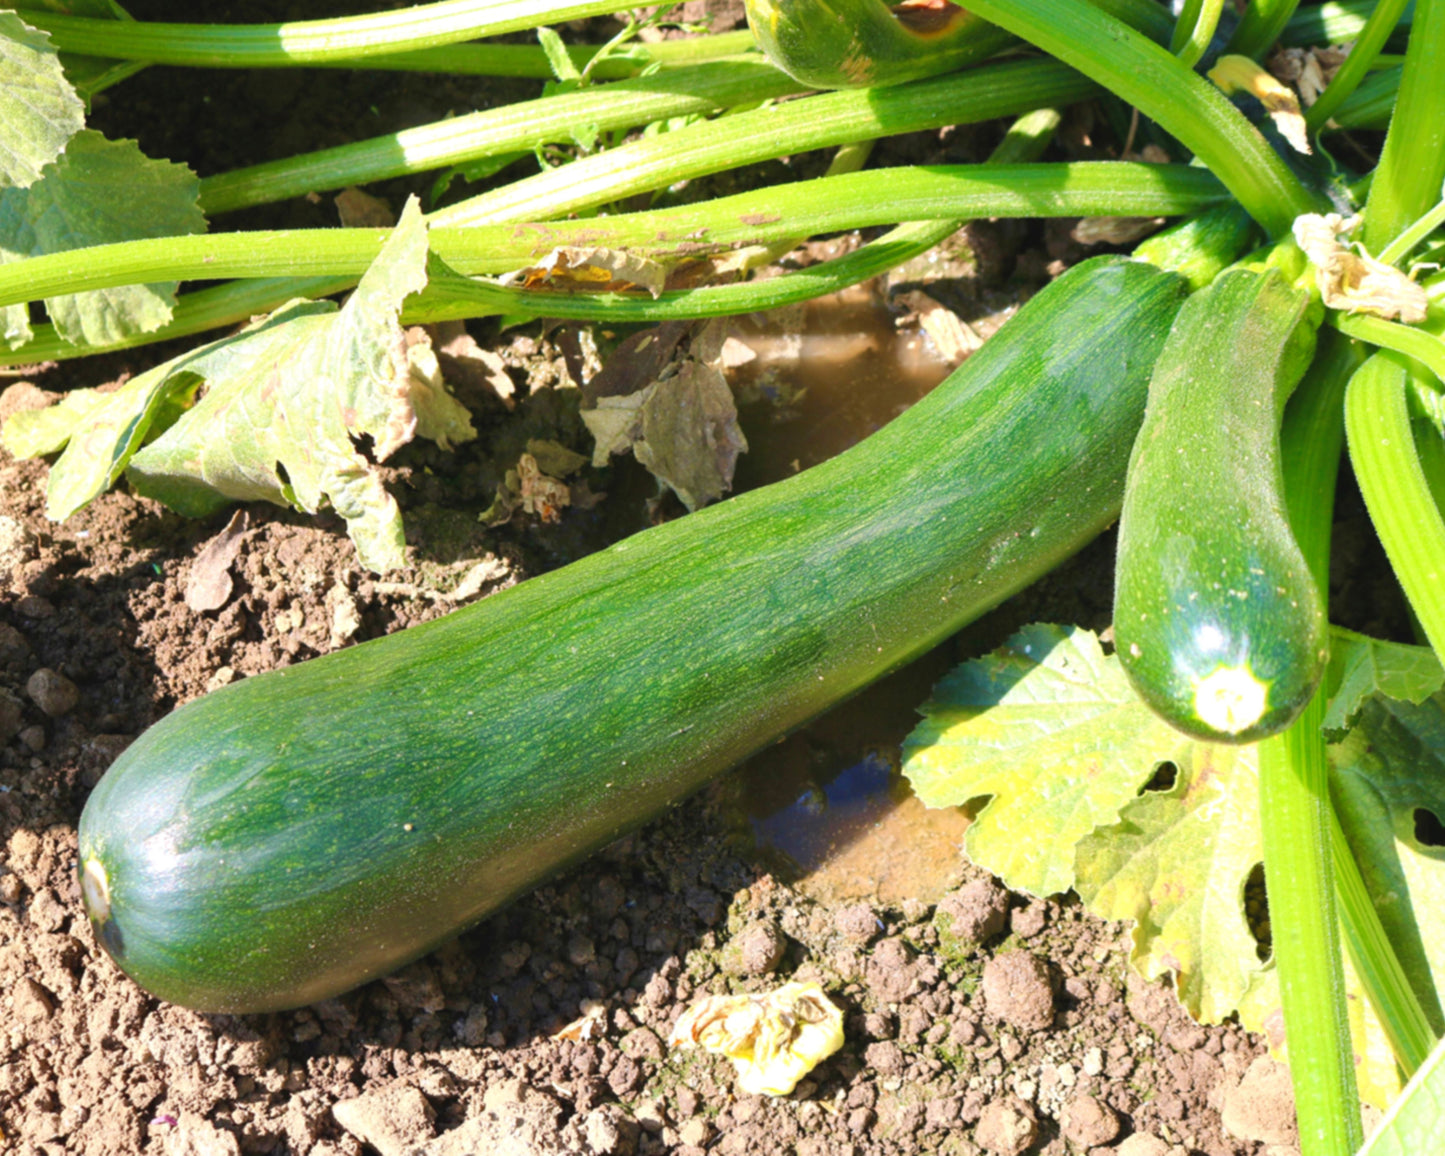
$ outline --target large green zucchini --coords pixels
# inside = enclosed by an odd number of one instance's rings
[[[1183,296],[1183,279],[1139,261],[1099,257],[1050,284],[941,387],[859,446],[795,477],[641,534],[430,624],[228,687],[181,708],[139,737],[92,793],[80,824],[81,888],[99,939],[130,975],[157,995],[195,1008],[236,1012],[286,1008],[328,997],[407,962],[534,886],[542,878],[652,816],[755,750],[936,643],[1074,553],[1115,518],[1151,368]]]

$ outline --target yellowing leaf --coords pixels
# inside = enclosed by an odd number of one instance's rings
[[[60,155],[68,140],[84,126],[84,105],[64,75],[59,58],[47,34],[25,24],[14,12],[0,12],[0,73],[5,79],[0,85],[0,188],[28,186],[40,178],[41,170]]]
[[[1123,808],[1117,824],[1094,832],[1078,843],[1076,888],[1090,910],[1102,918],[1134,920],[1131,963],[1148,979],[1171,975],[1181,1002],[1196,1018],[1217,1023],[1237,1007],[1261,966],[1243,908],[1244,887],[1251,871],[1262,859],[1258,819],[1258,768],[1256,748],[1197,743],[1180,737],[1169,756],[1177,774],[1171,790],[1146,793]],[[1155,736],[1153,750],[1162,752],[1170,739],[1162,733]]]
[[[537,264],[500,278],[500,283],[528,289],[543,288],[611,292],[644,291],[654,298],[659,296],[666,282],[667,269],[658,262],[623,251],[604,248],[561,247],[553,250]]]
[[[1074,885],[1074,847],[1096,827],[1112,823],[1160,762],[1174,758],[1182,740],[1141,706],[1114,659],[1106,657],[1093,633],[1081,629],[1035,625],[1024,628],[991,656],[956,668],[936,686],[931,700],[921,708],[924,718],[905,741],[903,771],[927,807],[960,805],[985,796],[992,797],[965,838],[968,855],[1017,890],[1048,896]]]

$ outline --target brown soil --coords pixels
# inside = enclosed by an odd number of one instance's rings
[[[559,349],[533,329],[505,338],[480,325],[474,336],[505,354],[524,400],[511,412],[484,389],[459,388],[483,435],[455,452],[411,446],[388,474],[405,510],[415,565],[383,581],[359,569],[339,521],[252,507],[220,609],[196,612],[186,600],[202,549],[228,521],[188,522],[121,489],[57,527],[42,516],[46,465],[0,457],[0,1151],[22,1154],[276,1154],[789,1153],[811,1156],[929,1153],[1253,1154],[1280,1142],[1292,1111],[1256,1040],[1236,1027],[1199,1028],[1166,992],[1126,977],[1127,929],[1090,919],[1073,901],[1013,897],[958,858],[942,899],[817,897],[771,873],[739,841],[728,791],[707,792],[401,973],[306,1010],[257,1017],[201,1015],[153,999],[123,976],[96,943],[78,904],[75,827],[87,794],[132,737],[172,708],[219,685],[416,624],[476,596],[561,564],[647,522],[650,480],[627,462],[590,478],[608,500],[550,527],[525,518],[491,532],[475,520],[529,436],[551,436],[587,448]],[[381,107],[363,133],[433,118],[480,96],[410,78],[355,79],[222,77],[208,107],[170,97],[160,72],[116,92],[100,127],[208,171],[356,136],[356,108]],[[727,1061],[666,1047],[670,1026],[697,994],[769,989],[788,979],[818,979],[845,1011],[847,1044],[786,1099],[740,1096]],[[968,645],[990,645],[1033,616],[1105,624],[1109,599],[1107,542],[970,633]],[[974,233],[985,281],[944,283],[935,295],[955,307],[1021,268],[1036,284],[1068,245],[1012,226]],[[164,350],[64,365],[32,379],[46,391],[94,385],[146,368]],[[221,140],[200,127],[216,108],[252,108],[268,102],[253,128]],[[947,133],[906,145],[922,159],[957,158],[964,138]],[[744,412],[748,437],[778,442],[779,413],[759,405]],[[253,224],[325,224],[323,209],[297,202]],[[265,125],[301,100],[320,114],[270,140]],[[0,413],[36,398],[27,384],[0,399]],[[255,6],[207,18],[268,18]],[[1229,1109],[1241,1141],[1223,1131],[1220,1109]]]

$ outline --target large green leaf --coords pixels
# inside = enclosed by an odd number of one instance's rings
[[[1198,744],[1159,722],[1128,688],[1116,660],[1086,631],[1031,625],[996,653],[957,668],[940,683],[905,747],[904,771],[926,805],[949,806],[987,800],[965,840],[969,856],[1012,886],[1038,893],[1073,886],[1092,912],[1104,918],[1134,921],[1132,964],[1146,977],[1171,976],[1182,1002],[1198,1018],[1217,1021],[1237,1009],[1248,1024],[1283,1042],[1273,970],[1261,964],[1245,913],[1245,884],[1260,859],[1256,749]],[[1413,649],[1344,634],[1337,638],[1336,718],[1355,722],[1345,741],[1330,748],[1335,802],[1386,929],[1429,1013],[1441,1018],[1432,975],[1445,966],[1445,846],[1445,768],[1445,694],[1409,702],[1436,678],[1438,672]],[[1378,1102],[1393,1091],[1393,1066],[1358,994],[1351,1005],[1364,1086]]]
[[[0,146],[0,188],[27,187],[40,179],[41,171],[61,154],[70,138],[84,127],[84,104],[64,76],[60,60],[47,34],[27,26],[14,12],[0,11]]]
[[[904,744],[904,772],[927,807],[962,805],[985,796],[992,797],[965,839],[970,857],[1004,879],[1010,887],[1041,896],[1066,890],[1074,884],[1074,846],[1096,827],[1112,823],[1160,763],[1171,759],[1182,741],[1140,706],[1117,663],[1104,655],[1096,636],[1085,630],[1035,624],[1025,628],[991,656],[956,668],[940,682],[922,711],[924,718]]]
[[[11,260],[119,241],[204,232],[207,222],[198,205],[199,181],[186,166],[146,158],[132,141],[111,142],[90,129],[74,135],[61,158],[46,167],[42,178],[25,190],[8,190],[0,210],[0,260]],[[174,306],[176,281],[143,285],[130,285],[46,298],[46,306],[61,335],[71,343],[113,343],[133,334],[153,330],[169,321]],[[6,330],[13,348],[17,326],[7,318]]]

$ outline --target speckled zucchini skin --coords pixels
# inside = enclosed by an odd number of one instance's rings
[[[1317,320],[1309,316],[1309,299],[1277,272],[1240,269],[1230,270],[1187,301],[1155,366],[1144,424],[1134,448],[1119,533],[1114,624],[1117,652],[1135,689],[1161,717],[1189,735],[1215,742],[1253,742],[1283,729],[1302,711],[1319,683],[1327,655],[1327,630],[1321,599],[1291,529],[1283,491],[1279,433],[1284,404],[1311,360]]]
[[[79,835],[82,888],[99,941],[134,979],[160,997],[198,1009],[245,1013],[306,1005],[401,966],[533,887],[543,878],[653,816],[746,756],[920,653],[1070,556],[1118,516],[1128,449],[1142,419],[1148,375],[1184,293],[1182,278],[1141,262],[1103,257],[1074,268],[1045,289],[943,385],[861,445],[800,475],[661,526],[426,625],[229,686],[181,708],[140,736],[103,779],[84,808]]]

